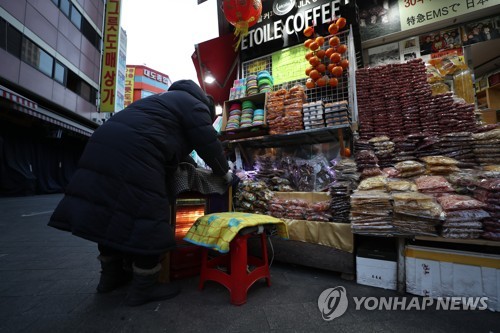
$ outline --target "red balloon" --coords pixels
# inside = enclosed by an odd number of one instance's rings
[[[234,26],[237,27],[245,26],[250,27],[256,24],[261,15],[262,9],[262,4],[261,0],[223,0],[223,11],[226,18],[229,23]]]

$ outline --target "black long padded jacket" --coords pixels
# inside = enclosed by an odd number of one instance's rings
[[[49,226],[68,231],[77,236],[123,251],[136,254],[151,255],[161,254],[175,246],[174,234],[170,224],[170,203],[173,199],[169,186],[170,178],[180,162],[194,149],[212,170],[216,174],[223,176],[229,169],[222,148],[212,124],[212,117],[208,104],[208,99],[199,86],[190,80],[181,80],[174,83],[166,93],[150,96],[135,102],[109,119],[106,123],[96,130],[88,142],[79,162],[78,168],[71,180],[60,203],[56,208],[50,219]]]

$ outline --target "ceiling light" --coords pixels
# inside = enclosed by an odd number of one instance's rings
[[[205,73],[204,82],[208,84],[212,84],[216,79],[215,78],[211,73],[212,72],[208,71]]]

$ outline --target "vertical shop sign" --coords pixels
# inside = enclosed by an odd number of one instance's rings
[[[128,67],[126,68],[125,87],[125,92],[124,107],[126,107],[132,103],[133,101],[134,90],[134,86],[135,68],[133,67]]]
[[[107,0],[106,9],[104,31],[103,50],[100,95],[100,112],[115,112],[115,107],[116,83],[119,41],[120,21],[120,14],[121,4],[120,0]]]
[[[119,55],[118,59],[117,68],[115,103],[115,112],[119,111],[124,109],[125,95],[126,64],[127,39],[126,33],[124,29],[120,28],[119,43]]]
[[[499,1],[487,0],[442,0],[438,1],[426,0],[399,0],[399,6],[401,25],[401,30],[408,30],[437,22],[446,19],[452,18],[457,16],[470,14],[475,11],[498,5]]]

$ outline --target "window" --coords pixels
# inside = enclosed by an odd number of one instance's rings
[[[97,90],[93,88],[91,88],[90,97],[90,98],[89,102],[95,105],[96,105],[97,97]]]
[[[55,63],[54,72],[54,79],[63,85],[65,85],[66,69],[62,64],[56,61]]]
[[[99,35],[85,18],[82,18],[82,24],[81,31],[82,33],[93,46],[100,51],[101,47],[101,40]]]
[[[6,49],[6,21],[2,18],[0,18],[0,48],[5,49]]]
[[[54,62],[54,58],[47,53],[30,40],[28,38],[24,37],[22,41],[22,50],[21,59],[39,70],[48,76],[52,77],[53,66]]]
[[[85,100],[90,101],[91,93],[91,89],[90,85],[83,81],[81,81],[80,86],[80,96],[85,99]]]
[[[41,49],[39,49],[39,61],[38,66],[37,68],[42,72],[52,78],[52,74],[54,62],[54,58],[47,53]]]
[[[12,54],[18,58],[21,58],[21,52],[22,36],[21,32],[20,32],[11,25],[7,23],[7,37],[6,48],[8,52]]]
[[[58,6],[58,2],[60,1],[56,0],[50,0],[57,6]]]
[[[66,80],[66,87],[70,90],[77,94],[80,92],[78,90],[79,84],[80,79],[77,74],[70,70],[67,70]]]
[[[72,5],[71,14],[71,18],[70,18],[73,24],[79,29],[81,28],[82,18],[82,16],[77,9],[73,6]]]
[[[60,0],[60,2],[59,7],[64,14],[68,17],[70,17],[70,8],[71,6],[69,0]]]

